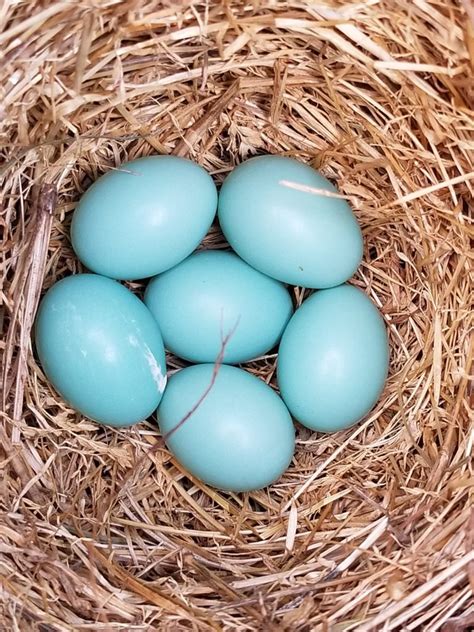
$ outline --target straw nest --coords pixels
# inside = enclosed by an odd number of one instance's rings
[[[2,279],[0,320],[2,363],[0,566],[1,629],[27,631],[265,630],[336,631],[400,630],[465,631],[474,625],[473,425],[470,419],[472,262],[470,214],[474,181],[474,10],[470,0],[370,0],[321,4],[301,1],[157,2],[107,0],[67,2],[4,0],[0,7],[0,96]],[[250,155],[267,152],[298,157],[321,169],[350,199],[365,234],[365,260],[353,282],[366,291],[385,316],[392,348],[390,381],[372,415],[351,430],[327,436],[298,428],[296,456],[287,473],[272,488],[246,495],[222,494],[190,478],[163,447],[154,420],[123,431],[101,427],[75,413],[53,392],[35,359],[29,337],[40,293],[58,278],[81,270],[67,239],[71,214],[80,195],[98,175],[126,159],[156,153],[188,155],[206,167],[219,183],[232,166]],[[249,368],[273,385],[276,359],[273,354]],[[205,243],[213,248],[225,245],[216,226]]]

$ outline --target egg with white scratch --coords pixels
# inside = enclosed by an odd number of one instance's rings
[[[112,279],[92,274],[78,274],[61,280],[48,291],[42,301],[37,316],[35,338],[37,352],[43,369],[52,384],[68,403],[85,416],[99,422],[114,426],[127,426],[146,419],[159,404],[166,386],[166,366],[163,342],[158,325],[144,304],[128,289]]]

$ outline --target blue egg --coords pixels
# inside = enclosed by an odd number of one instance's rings
[[[312,288],[326,288],[338,285],[349,279],[355,272],[362,258],[363,242],[360,228],[347,202],[343,199],[292,188],[288,183],[334,193],[336,189],[329,181],[311,167],[294,159],[278,156],[260,156],[246,161],[234,169],[225,180],[220,191],[218,214],[221,227],[229,243],[239,256],[256,269],[285,283]]]
[[[195,253],[172,269],[151,280],[145,294],[145,302],[155,317],[160,327],[166,348],[186,360],[197,363],[214,362],[221,350],[223,337],[231,334],[225,349],[224,362],[233,364],[244,362],[264,354],[277,344],[293,311],[292,301],[289,292],[283,284],[253,269],[236,255],[229,252],[212,250]]]
[[[294,428],[290,414],[279,396],[263,381],[243,370],[229,365],[222,365],[211,388],[214,364],[200,364],[183,369],[171,377],[158,411],[159,426],[170,450],[181,464],[193,475],[208,484],[223,490],[242,492],[259,489],[270,484],[279,478],[291,461],[295,445]],[[179,423],[191,412],[190,416],[177,428]]]
[[[71,228],[71,236],[73,247],[78,257],[89,270],[116,279],[138,279],[152,276],[171,268],[184,259],[197,247],[206,234],[214,219],[217,205],[217,192],[213,180],[203,168],[189,160],[180,157],[163,155],[141,158],[124,164],[118,169],[110,171],[98,179],[83,195],[74,213]]]
[[[114,280],[93,274],[80,274],[65,278],[54,285],[44,296],[37,315],[35,336],[36,348],[43,370],[54,387],[72,407],[93,420],[114,426],[126,426],[144,420],[155,410],[161,399],[166,383],[166,371],[163,341],[157,323],[146,307],[134,294]]]
[[[382,317],[370,299],[361,290],[349,285],[342,285],[335,288],[319,291],[310,296],[294,314],[283,335],[279,349],[277,377],[281,394],[293,417],[310,429],[325,432],[337,431],[351,426],[365,416],[376,403],[383,389],[388,370],[389,352],[386,330]]]

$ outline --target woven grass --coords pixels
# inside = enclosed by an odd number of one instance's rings
[[[3,0],[0,4],[1,288],[0,322],[2,366],[0,564],[0,629],[17,631],[298,630],[302,632],[392,630],[466,631],[474,626],[474,488],[472,402],[472,220],[474,173],[474,9],[471,0],[375,0],[317,3],[300,1],[192,2]],[[273,487],[251,494],[223,494],[191,479],[164,449],[154,420],[123,431],[101,427],[75,413],[53,392],[35,359],[29,336],[40,293],[61,277],[81,270],[67,239],[71,214],[80,195],[99,174],[127,159],[159,152],[186,155],[204,165],[219,183],[232,166],[250,155],[267,152],[298,157],[321,169],[350,198],[365,235],[365,260],[353,282],[365,290],[380,308],[387,323],[392,351],[390,377],[382,398],[370,417],[348,431],[323,436],[298,427],[296,457],[286,474]],[[249,369],[274,385],[275,355],[251,364]],[[216,226],[205,244],[218,248],[225,244]],[[299,303],[305,292],[294,290]]]

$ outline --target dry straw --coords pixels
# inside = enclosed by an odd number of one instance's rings
[[[85,0],[52,2],[4,0],[0,4],[1,280],[1,401],[0,629],[21,631],[272,630],[326,631],[415,630],[461,632],[474,625],[474,559],[472,379],[472,220],[474,173],[474,10],[471,0],[352,0],[329,2],[266,0],[200,2]],[[162,446],[154,420],[124,431],[100,427],[76,414],[51,390],[31,350],[30,333],[39,294],[58,278],[80,270],[67,238],[73,205],[94,178],[124,160],[159,152],[184,154],[202,163],[219,182],[232,166],[251,154],[267,152],[295,156],[321,169],[351,201],[365,234],[365,261],[354,280],[379,305],[388,326],[392,350],[391,375],[383,397],[370,418],[348,431],[324,437],[299,428],[296,457],[288,472],[271,488],[248,495],[223,494],[189,478]],[[251,364],[251,371],[274,384],[275,356]],[[222,248],[224,241],[215,228],[206,244]],[[296,289],[297,302],[306,294]]]

